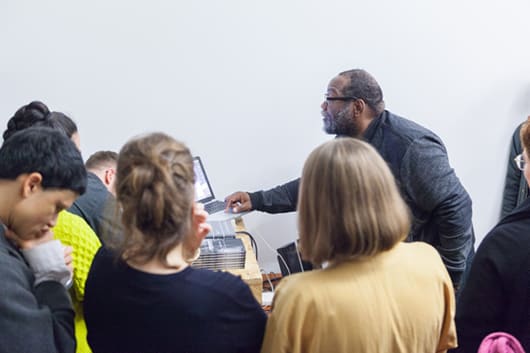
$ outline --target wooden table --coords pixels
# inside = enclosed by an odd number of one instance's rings
[[[242,218],[237,218],[235,221],[235,226],[236,236],[241,239],[246,250],[245,265],[243,269],[229,269],[227,271],[242,278],[249,286],[257,301],[261,304],[262,302],[262,277],[259,265],[256,258],[249,236],[245,234],[237,234],[237,232],[246,231]]]

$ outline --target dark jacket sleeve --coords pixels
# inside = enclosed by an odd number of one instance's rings
[[[528,189],[526,182],[522,173],[515,164],[514,159],[518,154],[522,153],[522,149],[519,134],[521,126],[520,124],[514,132],[512,136],[509,155],[502,202],[501,218],[503,218],[519,205],[526,197],[528,193]]]
[[[403,189],[418,209],[415,218],[430,217],[433,225],[436,239],[429,239],[440,254],[455,286],[459,285],[466,266],[466,261],[474,245],[474,236],[472,224],[472,202],[467,192],[462,185],[449,164],[446,150],[441,141],[433,137],[424,137],[413,142],[404,156],[400,172]]]
[[[73,310],[69,294],[61,283],[53,281],[47,281],[38,285],[35,289],[35,296],[39,305],[46,306],[49,310],[52,317],[53,330],[54,334],[54,341],[59,352],[75,352],[76,348],[76,344],[74,326],[74,318],[75,314]]]
[[[261,191],[250,193],[249,194],[254,211],[255,210],[271,213],[283,213],[296,211],[297,206],[300,178],[298,178],[287,183],[265,191]]]
[[[66,290],[59,282],[47,281],[41,283],[33,289],[33,279],[28,270],[21,267],[26,265],[22,260],[6,261],[4,256],[0,263],[0,277],[2,281],[0,289],[0,352],[36,352],[45,353],[50,352],[71,353],[75,352],[74,319],[74,312],[71,306],[70,298]]]

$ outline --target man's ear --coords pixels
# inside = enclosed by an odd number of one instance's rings
[[[109,168],[105,170],[104,177],[104,184],[107,186],[111,186],[115,176],[115,169],[111,168]]]
[[[27,197],[36,192],[42,189],[42,176],[41,174],[37,172],[32,172],[34,173],[27,174],[22,181],[22,191],[23,197]]]
[[[356,116],[361,115],[366,108],[367,106],[363,99],[358,99],[353,102],[353,110],[354,116]]]

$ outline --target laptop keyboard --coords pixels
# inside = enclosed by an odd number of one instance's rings
[[[210,214],[212,214],[224,210],[226,205],[225,202],[223,202],[219,200],[216,200],[204,205],[204,209]]]

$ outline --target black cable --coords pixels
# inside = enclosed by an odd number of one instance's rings
[[[254,238],[249,232],[245,231],[237,231],[234,233],[239,234],[243,234],[248,235],[251,241],[251,245],[253,248],[255,253],[256,259],[257,261],[258,259],[258,250],[257,243]]]

